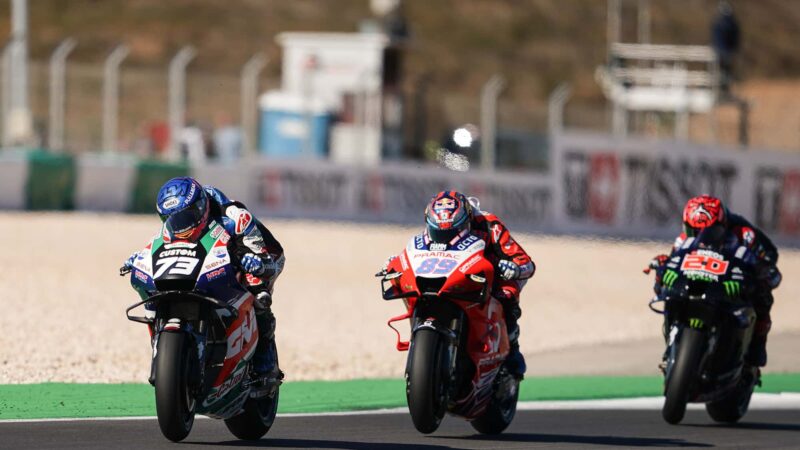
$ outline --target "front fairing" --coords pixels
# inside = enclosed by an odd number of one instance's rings
[[[486,246],[485,241],[474,235],[469,234],[446,247],[425,241],[423,234],[411,239],[402,254],[390,264],[388,271],[402,274],[392,280],[393,289],[398,296],[415,298],[413,297],[436,295],[453,299],[484,303],[489,296],[494,276],[494,267],[484,256]]]
[[[168,290],[181,290],[192,291],[224,301],[230,302],[240,297],[245,289],[239,281],[239,274],[228,250],[230,236],[219,223],[212,221],[200,239],[194,242],[180,241],[166,241],[162,233],[154,237],[136,257],[131,275],[131,285],[144,300],[158,292]]]

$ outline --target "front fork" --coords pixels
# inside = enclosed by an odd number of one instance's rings
[[[714,353],[718,343],[718,335],[716,326],[710,326],[704,323],[701,319],[695,318],[690,318],[685,322],[675,320],[670,324],[669,331],[664,335],[667,342],[667,346],[665,351],[663,371],[665,378],[665,386],[666,386],[677,358],[677,351],[682,334],[685,329],[690,328],[703,331],[706,336],[706,343],[703,355],[698,366],[698,375],[702,381],[706,381],[707,376],[704,370],[708,356]]]
[[[189,381],[196,393],[200,391],[202,387],[205,375],[206,343],[207,323],[203,320],[198,320],[195,327],[192,322],[183,320],[178,318],[173,318],[165,321],[163,318],[155,318],[154,322],[148,325],[153,335],[151,340],[152,346],[152,353],[150,374],[148,381],[151,385],[155,386],[156,372],[156,362],[159,338],[163,332],[180,332],[188,334],[196,345],[194,355],[197,357],[194,359],[191,372],[192,376]]]
[[[442,378],[447,380],[448,399],[454,399],[459,386],[457,365],[460,345],[461,328],[463,323],[462,317],[456,317],[449,320],[446,324],[442,321],[433,317],[420,318],[417,314],[416,310],[412,318],[411,344],[413,347],[414,337],[419,330],[424,329],[431,329],[442,335],[448,344],[445,348],[446,352],[445,359],[446,363],[444,368],[447,372],[442,375],[446,375]],[[406,367],[406,373],[409,373],[412,351],[409,354]]]

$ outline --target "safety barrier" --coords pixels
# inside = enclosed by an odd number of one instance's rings
[[[86,155],[76,158],[37,151],[0,153],[0,209],[71,209],[152,213],[157,189],[171,177],[190,174],[248,205],[257,215],[375,222],[420,223],[423,206],[433,193],[445,189],[457,189],[480,198],[483,207],[501,216],[516,230],[601,235],[619,237],[668,239],[680,229],[680,211],[687,198],[704,192],[720,196],[735,212],[740,212],[784,244],[800,245],[800,155],[786,153],[742,152],[670,142],[660,142],[631,139],[619,140],[607,135],[570,133],[555,136],[551,143],[551,174],[456,172],[435,167],[392,164],[375,167],[349,167],[317,161],[246,159],[235,165],[206,165],[197,167],[115,156]]]

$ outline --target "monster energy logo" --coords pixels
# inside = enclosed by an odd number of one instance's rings
[[[698,318],[690,318],[689,320],[689,324],[691,328],[696,328],[694,329],[702,328],[704,321]]]
[[[740,283],[737,281],[725,281],[723,284],[727,295],[730,297],[737,297],[740,293]]]
[[[672,270],[667,270],[664,275],[663,278],[663,284],[668,287],[671,288],[675,281],[677,280],[678,276],[677,272],[676,272]]]

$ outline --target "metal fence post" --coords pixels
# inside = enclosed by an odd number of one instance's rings
[[[481,168],[484,170],[493,170],[495,165],[497,113],[497,100],[506,83],[502,76],[495,74],[482,87],[480,108],[481,122]]]
[[[548,99],[548,127],[551,143],[564,128],[564,107],[571,94],[571,86],[567,83],[561,83],[553,90]]]
[[[251,154],[255,152],[257,140],[256,130],[258,105],[258,79],[259,75],[269,61],[264,55],[259,53],[251,57],[244,65],[241,72],[241,97],[240,101],[241,111],[241,122],[243,141],[243,150],[247,153]]]
[[[10,79],[9,100],[10,109],[8,116],[4,117],[6,139],[10,140],[12,144],[30,144],[32,136],[32,117],[29,105],[28,90],[28,4],[27,0],[11,0],[11,38],[9,74]]]
[[[12,65],[11,60],[11,49],[13,45],[13,40],[9,40],[3,48],[1,59],[2,65],[2,77],[0,89],[2,93],[2,128],[2,144],[5,148],[11,145],[11,134],[9,128],[9,119],[11,108],[11,69]]]
[[[174,160],[179,159],[179,144],[178,135],[184,127],[186,103],[186,67],[196,55],[196,50],[191,46],[185,46],[179,50],[170,62],[168,74],[169,91],[168,95],[169,135],[170,144],[169,149],[169,157]]]
[[[52,150],[64,150],[64,126],[66,74],[66,60],[71,52],[76,47],[76,41],[71,38],[67,38],[60,43],[53,52],[50,59],[49,125],[47,145]]]
[[[124,45],[119,45],[110,53],[105,62],[104,67],[103,106],[103,136],[102,144],[104,152],[117,152],[118,105],[119,97],[119,67],[124,59],[129,54],[129,49]]]

